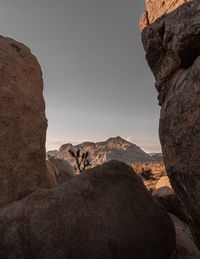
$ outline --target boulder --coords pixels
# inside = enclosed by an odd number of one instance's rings
[[[55,173],[55,169],[56,170],[53,164],[49,158],[50,157],[46,156],[46,175],[49,180],[50,184],[50,186],[51,188],[57,186],[57,181]]]
[[[112,161],[100,166],[86,171],[66,183],[51,189],[38,190],[27,197],[19,201],[4,207],[0,209],[0,258],[5,259],[9,258],[16,259],[41,259],[45,258],[58,259],[108,259],[112,258],[125,259],[139,258],[146,259],[168,259],[171,255],[175,247],[175,236],[174,225],[164,209],[155,203],[138,176],[134,173],[130,167],[123,163],[116,161]]]
[[[45,151],[45,143],[47,123],[45,115],[45,105],[43,97],[43,86],[42,73],[39,65],[37,59],[33,56],[28,48],[22,44],[11,39],[0,36],[0,205],[10,202],[18,200],[23,197],[32,192],[38,187],[45,187],[50,186],[46,178]]]
[[[193,239],[189,228],[187,224],[183,222],[178,218],[175,216],[171,214],[170,215],[170,216],[173,221],[175,226],[176,236],[176,250],[175,254],[174,259],[200,259],[200,251],[196,245],[195,244]]]
[[[192,230],[196,242],[200,248],[200,169],[200,162],[199,158],[200,148],[200,18],[200,1],[196,0],[189,1],[177,0],[147,0],[147,9],[141,19],[142,38],[148,63],[156,79],[156,86],[158,93],[158,97],[161,108],[159,132],[164,160],[169,178],[173,188],[178,197],[186,208]]]
[[[170,184],[168,176],[164,176],[160,178],[157,183],[154,190],[153,189],[152,195],[155,196],[160,197],[164,197],[172,195],[175,195],[174,190],[172,188],[171,184]]]
[[[187,222],[188,216],[183,206],[180,201],[177,197],[170,183],[168,176],[164,176],[160,178],[156,185],[154,191],[153,189],[152,195],[163,207],[170,213],[174,214],[175,215],[181,219]]]
[[[75,175],[76,177],[76,173],[74,169],[68,161],[56,158],[49,156],[46,161],[48,174],[52,176],[52,178],[54,178],[53,182],[56,182],[56,186],[58,184],[61,184],[72,179]]]

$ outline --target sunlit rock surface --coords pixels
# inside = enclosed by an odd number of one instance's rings
[[[10,202],[18,200],[35,190],[37,187],[48,186],[48,181],[45,174],[46,169],[45,160],[45,145],[47,121],[45,115],[45,105],[43,97],[43,88],[42,73],[37,60],[26,46],[11,39],[0,36],[0,205]]]

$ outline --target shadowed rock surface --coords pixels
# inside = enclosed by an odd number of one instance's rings
[[[61,184],[66,182],[70,180],[77,175],[74,169],[70,164],[70,163],[64,160],[59,159],[52,157],[48,157],[48,159],[46,160],[48,175],[51,175],[53,179],[52,178],[52,182],[55,182],[57,186],[57,184]]]
[[[16,259],[42,259],[46,258],[57,259],[108,259],[112,258],[125,259],[141,258],[144,259],[167,259],[171,255],[175,245],[175,234],[173,224],[166,212],[158,205],[153,200],[137,175],[133,172],[131,168],[125,164],[117,161],[111,161],[101,166],[88,170],[70,181],[55,188],[47,190],[38,190],[22,200],[0,209],[0,258],[5,259],[9,258]]]
[[[171,258],[174,259],[200,259],[200,252],[198,248],[195,244],[189,228],[188,225],[175,216],[171,214],[169,214],[174,223],[175,227],[176,235],[176,251],[174,257]]]
[[[0,204],[4,204],[10,202],[15,201],[34,191],[37,187],[48,186],[48,181],[45,174],[46,169],[45,160],[45,144],[47,121],[45,115],[45,105],[43,97],[43,88],[42,73],[37,60],[31,53],[29,49],[22,44],[11,39],[0,36],[0,155]]]
[[[162,204],[167,211],[177,216],[181,219],[187,222],[188,215],[187,215],[185,210],[181,203],[174,192],[167,176],[164,176],[160,178],[156,185],[154,191],[153,189],[152,196],[161,204]]]
[[[161,106],[160,125],[159,130],[164,160],[169,177],[174,190],[184,205],[188,212],[190,223],[195,240],[200,248],[200,162],[199,158],[200,150],[200,53],[200,1],[167,0],[169,1],[146,0],[147,10],[143,15],[141,19],[142,38],[148,63],[156,79],[156,86],[159,96],[159,102]]]

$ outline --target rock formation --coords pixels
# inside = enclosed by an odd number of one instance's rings
[[[167,176],[162,176],[164,177],[161,177],[155,186],[154,190],[152,192],[152,196],[163,206],[168,212],[173,214],[174,215],[175,215],[186,222],[187,222],[187,214],[180,201],[177,197],[173,190],[171,185]]]
[[[86,171],[64,184],[52,189],[46,190],[38,190],[24,199],[4,207],[0,211],[0,258],[5,259],[9,258],[16,259],[45,258],[58,259],[89,259],[132,258],[153,259],[157,258],[168,259],[175,247],[175,233],[173,224],[166,212],[158,205],[153,200],[137,175],[133,172],[131,168],[125,164],[117,161],[112,161],[100,166]]]
[[[45,115],[45,106],[42,93],[43,89],[42,73],[36,58],[31,53],[29,49],[22,44],[11,39],[0,36],[0,155],[0,205],[17,200],[33,191],[39,186],[46,186],[48,185],[45,173],[46,169],[45,162],[45,142],[47,122]]]
[[[160,178],[155,187],[155,188],[152,193],[153,196],[159,196],[164,197],[169,195],[173,195],[175,194],[169,181],[169,178],[166,176],[164,176]]]
[[[178,218],[171,214],[170,215],[170,216],[174,222],[176,234],[176,250],[173,258],[171,259],[200,259],[200,252],[198,248],[195,244],[189,228],[187,224],[182,221]]]
[[[56,183],[56,185],[61,184],[70,180],[77,175],[74,169],[70,164],[70,163],[64,160],[59,159],[52,157],[48,157],[46,161],[48,174],[52,176],[52,182]]]
[[[158,93],[158,97],[161,107],[160,124],[159,131],[165,165],[173,188],[180,199],[186,208],[190,216],[189,220],[196,243],[200,246],[200,162],[199,158],[200,150],[200,53],[200,0],[187,1],[183,0],[146,0],[147,9],[141,19],[142,38],[148,63],[156,79],[156,86]]]

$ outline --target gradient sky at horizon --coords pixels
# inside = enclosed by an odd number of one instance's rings
[[[144,0],[56,0],[1,0],[0,19],[0,33],[4,36],[9,36],[27,45],[37,57],[42,67],[44,80],[44,94],[46,102],[46,112],[48,120],[47,143],[47,149],[55,149],[66,142],[77,143],[84,141],[102,141],[114,136],[120,136],[138,145],[147,152],[160,152],[158,132],[159,109],[156,90],[154,88],[154,79],[145,61],[145,54],[142,46],[138,24],[140,15],[144,9]]]

